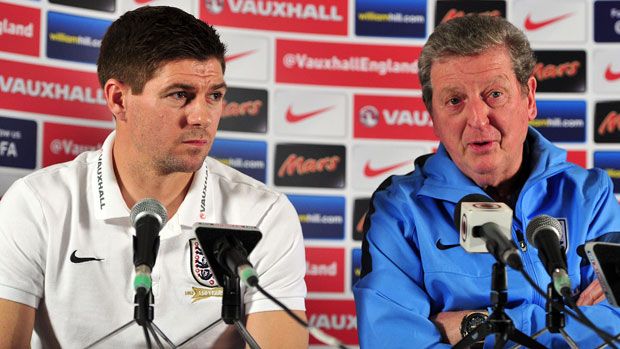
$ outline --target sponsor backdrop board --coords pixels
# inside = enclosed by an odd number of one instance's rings
[[[505,17],[526,33],[536,54],[537,103],[539,117],[530,123],[568,153],[568,160],[584,167],[600,166],[611,175],[620,198],[620,35],[620,0],[389,0],[383,1],[361,0],[60,0],[38,1],[0,0],[0,198],[14,181],[38,168],[71,159],[83,151],[98,148],[114,125],[97,79],[95,63],[103,33],[112,21],[126,11],[146,5],[167,5],[179,7],[216,26],[228,46],[226,80],[230,88],[225,98],[224,112],[211,156],[287,194],[299,214],[306,244],[309,295],[307,304],[309,321],[354,347],[357,343],[352,287],[360,274],[361,245],[364,219],[372,192],[387,176],[412,172],[415,158],[437,150],[437,140],[432,128],[432,119],[422,103],[417,64],[422,45],[439,23],[472,13]],[[311,346],[320,346],[314,338]]]

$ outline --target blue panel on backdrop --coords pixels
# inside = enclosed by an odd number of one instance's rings
[[[36,165],[37,133],[37,123],[34,121],[0,117],[0,166],[30,169],[34,169]]]
[[[344,197],[324,196],[287,195],[292,204],[297,210],[302,227],[303,234],[305,239],[344,239],[345,201]]]
[[[48,24],[47,41],[47,56],[51,58],[95,64],[97,60],[102,39],[111,22],[106,20],[96,19],[71,15],[55,12],[49,12],[47,20]]]
[[[547,101],[536,101],[538,112],[537,118],[529,123],[536,128],[544,137],[553,142],[585,142],[586,132],[586,101],[545,100]]]
[[[266,162],[267,146],[266,142],[262,141],[232,140],[216,138],[210,151],[209,155],[225,164],[234,168],[247,175],[264,183],[266,182]]]
[[[427,10],[427,5],[425,0],[410,0],[406,1],[398,0],[386,0],[382,1],[370,0],[356,0],[355,19],[355,34],[361,36],[403,37],[418,38],[424,38],[426,34]]]

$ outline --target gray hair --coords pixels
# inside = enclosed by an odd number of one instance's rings
[[[483,53],[487,50],[499,46],[505,46],[509,53],[517,80],[521,85],[523,91],[528,91],[527,82],[533,71],[536,61],[533,52],[527,39],[523,32],[503,18],[485,15],[473,14],[451,20],[438,26],[428,39],[418,60],[419,78],[422,86],[423,100],[428,111],[432,113],[432,99],[431,68],[434,61],[449,56],[471,56]]]

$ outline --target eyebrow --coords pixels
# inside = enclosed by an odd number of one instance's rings
[[[165,88],[163,91],[164,94],[169,92],[173,90],[180,89],[190,91],[195,91],[196,89],[193,85],[181,83],[173,83]],[[211,90],[226,89],[228,88],[226,83],[222,82],[211,87]]]

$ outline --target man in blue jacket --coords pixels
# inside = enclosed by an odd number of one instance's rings
[[[525,35],[505,19],[486,16],[465,16],[440,25],[429,38],[419,59],[419,72],[425,104],[432,117],[435,132],[441,142],[436,154],[419,158],[415,161],[415,171],[407,175],[390,177],[374,192],[365,225],[362,259],[362,277],[354,289],[361,346],[370,348],[435,347],[454,345],[477,323],[482,322],[491,310],[490,295],[493,255],[485,253],[468,253],[459,246],[459,232],[454,228],[453,216],[457,202],[467,194],[481,194],[508,205],[513,209],[512,240],[518,243],[525,270],[542,289],[546,289],[550,279],[535,247],[526,242],[524,231],[534,217],[544,214],[563,220],[562,242],[566,248],[569,275],[577,304],[587,317],[608,333],[615,335],[620,332],[620,309],[612,307],[606,300],[592,268],[577,252],[578,247],[591,240],[614,241],[620,230],[620,208],[614,196],[611,179],[600,169],[587,170],[567,162],[565,152],[550,143],[528,124],[537,114],[535,95],[537,82],[532,75],[535,59]],[[535,292],[519,272],[509,269],[507,273],[508,298],[505,311],[517,329],[529,336],[545,328],[545,297]],[[581,347],[596,347],[603,342],[593,331],[571,318],[567,318],[564,330]],[[536,339],[547,347],[568,347],[563,336],[545,332]],[[484,344],[492,343],[495,336],[488,336]]]

